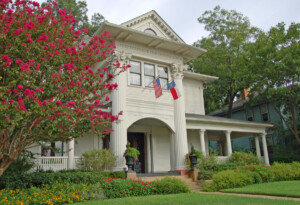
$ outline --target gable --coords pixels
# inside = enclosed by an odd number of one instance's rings
[[[155,32],[157,36],[171,40],[179,42],[184,43],[184,42],[172,29],[154,10],[153,10],[149,12],[133,19],[121,24],[121,26],[123,26],[143,32],[145,32],[146,29],[150,29]]]

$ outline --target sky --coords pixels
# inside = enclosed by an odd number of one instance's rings
[[[208,36],[209,33],[204,29],[204,25],[200,24],[197,20],[206,10],[213,10],[215,6],[219,5],[226,10],[235,10],[241,13],[245,16],[249,18],[251,25],[259,28],[265,31],[269,30],[273,26],[280,22],[285,22],[287,26],[292,22],[296,22],[300,23],[300,0],[109,0],[86,0],[88,7],[88,15],[91,17],[93,13],[97,12],[103,15],[107,21],[117,24],[120,24],[129,20],[152,10],[155,10],[165,21],[186,43],[191,44],[204,37]],[[39,0],[40,3],[43,0]]]

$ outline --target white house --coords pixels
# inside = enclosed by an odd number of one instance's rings
[[[128,141],[140,150],[141,172],[153,172],[185,170],[185,157],[192,144],[197,149],[201,150],[204,155],[208,155],[209,141],[216,141],[218,145],[219,159],[223,160],[232,154],[231,139],[255,134],[257,155],[260,157],[259,137],[262,136],[264,160],[267,165],[269,164],[268,154],[267,150],[265,129],[273,125],[207,116],[205,115],[203,93],[206,84],[218,79],[216,77],[188,72],[185,63],[205,53],[204,49],[194,47],[186,44],[155,11],[151,11],[119,25],[104,22],[97,32],[99,34],[106,30],[110,32],[116,46],[116,58],[124,65],[131,64],[131,68],[121,74],[115,79],[119,86],[118,90],[113,91],[108,109],[115,115],[123,110],[123,114],[118,121],[113,123],[112,127],[115,131],[108,137],[104,139],[91,135],[76,139],[77,143],[72,141],[67,144],[57,143],[64,154],[56,153],[54,157],[46,153],[41,153],[41,147],[33,148],[38,152],[45,155],[37,159],[38,165],[45,169],[55,169],[53,170],[72,168],[76,167],[76,161],[82,153],[93,148],[108,148],[118,157],[113,170],[123,170],[125,166],[125,160],[123,156]],[[174,100],[166,85],[170,80],[174,80],[181,94],[180,98]],[[163,95],[156,99],[152,82],[156,76],[159,76],[163,89]],[[107,65],[110,61],[102,62],[102,66]]]

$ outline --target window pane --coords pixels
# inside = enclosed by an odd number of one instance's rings
[[[146,87],[155,87],[153,85],[154,77],[150,76],[145,76],[144,81]]]
[[[263,113],[262,116],[263,121],[265,122],[269,120],[268,113]]]
[[[147,29],[145,29],[144,32],[149,34],[156,35],[156,32],[153,30],[149,28]]]
[[[168,80],[163,78],[160,78],[160,81],[162,89],[167,90],[168,89],[167,86]]]
[[[144,68],[145,74],[146,75],[154,76],[155,72],[155,68],[154,65],[148,64],[144,64]]]
[[[130,61],[130,66],[131,64],[130,71],[130,72],[137,73],[141,73],[141,63],[139,62],[134,61]]]
[[[141,85],[141,75],[140,74],[130,73],[130,85]]]
[[[159,77],[166,78],[168,78],[168,69],[169,68],[165,67],[158,66],[158,73]]]
[[[249,110],[245,113],[247,113],[247,120],[249,121],[253,121],[253,117],[254,118],[252,110]]]

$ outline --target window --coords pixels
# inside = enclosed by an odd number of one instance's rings
[[[145,33],[153,35],[157,35],[155,31],[149,28],[148,28],[144,30]]]
[[[269,116],[267,104],[263,104],[265,105],[261,105],[260,108],[261,115],[263,123],[264,122],[270,121],[269,120]]]
[[[246,117],[248,121],[254,121],[254,119],[253,110],[251,109],[252,110],[247,110],[246,113]]]
[[[57,142],[45,143],[43,144],[41,148],[42,149],[41,151],[41,155],[44,156],[63,156],[64,148],[64,142],[59,141],[55,141]]]
[[[168,76],[168,68],[166,67],[158,66],[158,74],[160,81],[162,89],[163,89],[167,90]]]
[[[153,87],[153,83],[152,82],[154,81],[155,77],[155,66],[151,64],[146,64],[145,62],[144,67],[144,86],[147,87]]]
[[[141,63],[136,61],[130,61],[130,66],[131,64],[130,71],[130,85],[139,85],[140,87],[141,83]]]

